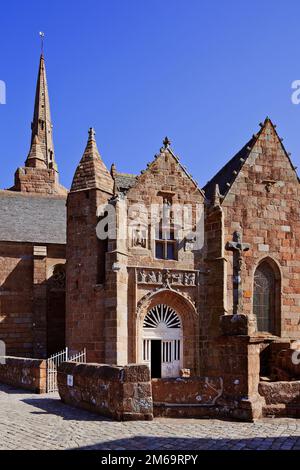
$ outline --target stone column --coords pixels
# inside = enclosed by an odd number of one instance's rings
[[[116,200],[116,220],[117,224],[116,231],[116,239],[109,241],[109,252],[107,253],[106,264],[107,275],[106,279],[105,320],[105,361],[109,364],[126,365],[128,362],[128,279],[127,262],[128,258],[127,247],[127,226],[126,219],[127,215],[125,202],[122,200]]]

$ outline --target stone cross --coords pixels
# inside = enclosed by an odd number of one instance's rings
[[[240,232],[235,231],[233,235],[233,241],[226,244],[225,249],[233,252],[233,314],[239,314],[243,313],[243,295],[242,278],[241,276],[243,264],[243,252],[250,250],[250,244],[244,243],[242,241],[242,236]]]

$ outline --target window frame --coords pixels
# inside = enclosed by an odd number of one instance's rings
[[[178,260],[177,240],[175,238],[175,230],[173,226],[169,227],[164,230],[165,229],[159,227],[159,232],[158,237],[159,238],[155,237],[155,257],[156,259],[165,260],[169,260],[174,261]],[[163,257],[158,257],[157,254],[157,245],[162,245],[162,251]],[[168,246],[172,246],[173,248],[173,256],[172,258],[168,256]],[[169,233],[169,237],[163,236],[165,235],[164,231],[165,232]]]
[[[268,319],[268,324],[269,326],[267,330],[260,329],[259,325],[257,320],[257,332],[270,335],[279,336],[281,335],[281,275],[280,270],[276,262],[270,258],[263,258],[255,268],[253,275],[253,306],[252,311],[258,321],[258,316],[257,314],[259,306],[256,302],[256,277],[258,269],[263,272],[264,265],[266,268],[267,276],[272,272],[273,280],[272,279],[273,286],[273,293],[269,292],[269,297],[268,302],[269,306]]]

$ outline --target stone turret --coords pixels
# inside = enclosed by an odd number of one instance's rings
[[[79,164],[76,169],[71,188],[67,200],[67,289],[66,293],[67,311],[66,316],[67,346],[72,350],[80,350],[85,347],[87,351],[87,360],[94,362],[107,362],[105,347],[105,337],[109,330],[106,325],[106,310],[105,295],[110,288],[106,273],[107,258],[110,241],[99,239],[96,230],[100,215],[98,211],[99,207],[106,207],[113,194],[114,181],[100,156],[96,143],[94,130],[90,127],[87,144]]]
[[[99,189],[107,193],[112,195],[114,182],[111,175],[100,156],[95,139],[95,132],[93,128],[89,128],[89,136],[85,150],[80,162],[75,172],[71,188],[71,191],[76,191],[90,189]]]

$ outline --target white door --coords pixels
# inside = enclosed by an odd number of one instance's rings
[[[162,341],[161,345],[162,349],[162,354],[161,352],[162,360],[162,369],[161,371],[162,377],[178,377],[180,368],[180,339],[176,339],[174,340],[170,340]]]
[[[146,316],[144,320],[143,329],[142,356],[143,362],[148,364],[151,371],[151,377],[175,377],[179,376],[179,371],[182,366],[182,329],[180,317],[175,310],[168,306],[163,304],[159,304],[151,309]],[[158,349],[158,341],[160,341],[160,348]],[[155,340],[155,344],[151,343]]]

